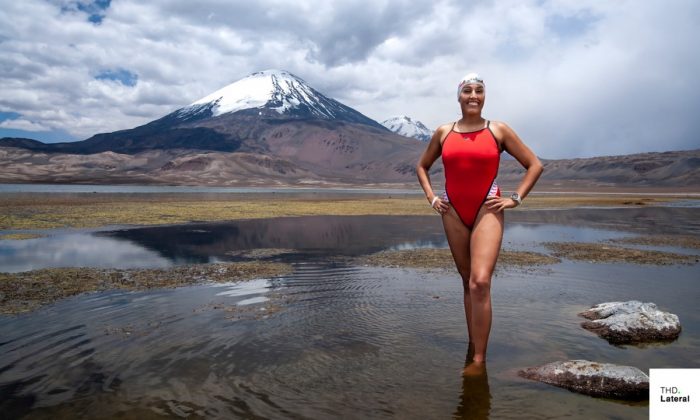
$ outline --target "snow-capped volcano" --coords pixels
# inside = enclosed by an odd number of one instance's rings
[[[430,140],[433,132],[427,128],[424,124],[417,120],[413,120],[409,117],[405,116],[396,116],[383,121],[381,124],[393,132],[404,136],[418,139],[426,142]]]
[[[339,120],[370,125],[376,127],[382,127],[379,123],[367,117],[351,108],[323,95],[311,87],[302,79],[284,70],[267,70],[254,73],[206,96],[181,109],[176,112],[179,119],[187,120],[205,117],[214,117],[251,109],[268,110],[275,111],[281,116],[309,119]]]

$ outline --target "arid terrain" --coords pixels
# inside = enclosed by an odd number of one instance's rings
[[[359,187],[388,187],[417,188],[414,165],[422,151],[418,147],[394,165],[368,160],[364,163],[339,161],[331,163],[293,161],[290,156],[273,156],[257,153],[173,150],[150,150],[131,155],[108,151],[94,154],[71,154],[38,152],[12,147],[0,147],[0,183],[52,183],[232,186],[263,186],[270,187],[293,186],[334,187],[342,186]],[[619,191],[623,189],[657,192],[700,192],[700,150],[681,152],[652,153],[579,159],[543,160],[545,172],[538,184],[538,189],[554,191]],[[523,169],[518,163],[504,153],[498,179],[502,186],[514,188],[522,177]],[[430,172],[435,186],[439,186],[445,181],[439,160]]]

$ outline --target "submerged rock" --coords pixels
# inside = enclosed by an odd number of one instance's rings
[[[525,378],[539,381],[591,396],[638,401],[648,399],[649,395],[649,377],[636,367],[593,362],[585,360],[572,360],[555,362],[536,367],[527,368],[518,372],[519,375]]]
[[[594,332],[612,344],[632,344],[675,340],[680,334],[681,326],[677,315],[666,312],[660,311],[654,303],[644,303],[637,301],[629,301],[625,302],[608,302],[595,305],[590,309],[579,314],[591,321],[582,322],[581,327]]]

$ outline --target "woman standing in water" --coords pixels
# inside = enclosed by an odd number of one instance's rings
[[[468,354],[473,355],[473,364],[481,364],[485,362],[492,317],[490,289],[492,275],[500,249],[504,227],[504,210],[518,206],[530,191],[543,171],[543,166],[537,157],[508,125],[502,122],[485,120],[481,115],[485,99],[485,83],[476,73],[470,73],[460,81],[457,92],[462,118],[455,122],[443,125],[436,130],[416,168],[419,181],[432,208],[441,215],[448,243],[464,287],[464,304],[469,339]],[[496,181],[501,152],[505,150],[514,157],[527,171],[515,192],[503,198]],[[440,197],[433,192],[428,171],[438,157],[442,157],[445,173],[445,192]]]

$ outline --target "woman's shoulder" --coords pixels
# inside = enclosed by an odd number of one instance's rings
[[[441,134],[445,134],[451,130],[454,124],[454,122],[451,122],[440,125],[436,130],[436,132]]]
[[[505,122],[497,120],[490,120],[490,126],[491,128],[502,129],[509,128],[509,127]]]
[[[438,127],[435,131],[433,135],[433,138],[439,140],[441,146],[443,142],[451,130],[453,126],[453,123],[446,123],[439,126]]]
[[[497,138],[501,138],[512,130],[509,125],[502,121],[494,120],[490,120],[489,126],[494,134]]]

